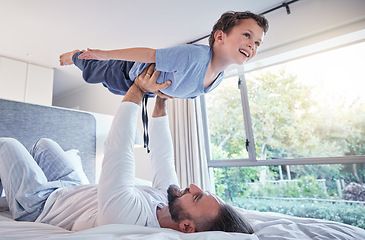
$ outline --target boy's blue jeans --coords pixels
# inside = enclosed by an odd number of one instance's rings
[[[86,184],[84,173],[77,170],[76,166],[58,144],[52,140],[43,138],[37,141],[29,153],[22,144],[16,140],[11,138],[0,138],[0,177],[13,219],[21,221],[35,221],[43,209],[45,203],[49,195],[57,189],[75,185]]]
[[[94,84],[98,83],[102,83],[108,90],[114,94],[119,95],[125,95],[128,90],[133,83],[133,82],[129,77],[129,71],[133,66],[134,62],[123,61],[119,60],[113,60],[103,61],[91,59],[92,60],[80,59],[77,57],[83,52],[78,52],[73,55],[73,62],[82,72],[83,77],[86,82]]]
[[[79,59],[78,56],[83,52],[78,52],[73,55],[72,59],[74,63],[82,72],[83,79],[88,83],[94,84],[101,83],[112,93],[118,95],[125,95],[126,93],[133,83],[134,80],[130,80],[129,73],[135,62],[126,61],[120,60],[110,60],[104,61],[92,59],[87,60],[85,59]],[[148,92],[145,94],[149,97],[154,97],[156,95]]]

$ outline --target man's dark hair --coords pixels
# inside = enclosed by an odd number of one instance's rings
[[[188,212],[186,212],[178,202],[181,195],[178,195],[174,192],[179,190],[179,187],[175,185],[170,185],[167,191],[168,195],[168,199],[169,205],[168,205],[172,220],[179,222],[185,220],[190,220],[194,222],[196,232],[211,231],[216,231],[233,232],[250,234],[254,233],[252,226],[230,205],[225,203],[221,203],[217,218],[209,218],[205,216],[197,218],[193,218]]]
[[[200,218],[202,219],[193,219],[196,226],[196,232],[207,231],[214,231],[235,232],[240,233],[253,234],[254,231],[250,223],[246,220],[231,206],[229,204],[223,203],[221,206],[218,216],[214,219]]]
[[[212,47],[215,41],[214,35],[216,31],[221,30],[225,33],[228,34],[233,27],[240,24],[241,20],[246,19],[252,19],[256,21],[259,26],[263,29],[264,33],[266,33],[267,32],[269,27],[267,19],[262,15],[255,14],[249,11],[241,12],[240,12],[229,11],[223,14],[222,14],[220,18],[213,27],[209,39],[209,46]]]

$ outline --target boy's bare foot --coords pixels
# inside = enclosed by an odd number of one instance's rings
[[[68,52],[61,55],[60,54],[59,61],[61,66],[70,65],[74,64],[72,60],[73,55],[77,52],[79,52],[79,50],[73,50],[75,51]]]

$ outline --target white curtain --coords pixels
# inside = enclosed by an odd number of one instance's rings
[[[188,187],[192,182],[206,191],[211,191],[211,187],[205,153],[203,129],[202,117],[200,103],[200,98],[194,99],[172,99],[168,100],[168,112],[175,153],[175,162],[178,179],[182,188]]]

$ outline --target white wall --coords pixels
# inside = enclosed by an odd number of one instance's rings
[[[105,140],[110,129],[111,124],[114,116],[96,113],[93,114],[96,120],[96,179],[98,180],[100,175],[103,157],[104,155],[103,148]],[[138,178],[146,180],[151,181],[152,179],[150,168],[150,164],[146,150],[141,146],[136,146],[135,148],[136,176]],[[143,138],[141,132],[140,130],[141,138]]]
[[[110,115],[114,115],[123,97],[124,96],[120,96],[112,94],[104,87],[100,84],[89,84],[85,83],[83,87],[76,89],[73,91],[53,99],[53,105],[56,106],[77,109],[85,111],[93,112]]]
[[[4,57],[0,56],[0,98],[24,102],[43,105],[51,106],[52,102],[54,71],[53,69],[33,64],[26,62]]]
[[[89,84],[84,84],[86,85],[69,93],[53,100],[53,105],[56,106],[76,109],[93,113],[97,122],[97,133],[96,166],[96,170],[100,172],[103,156],[103,147],[104,141],[109,131],[113,117],[119,106],[123,96],[111,94],[107,89],[100,84],[95,85]],[[146,180],[152,180],[148,155],[143,147],[135,147],[136,171],[136,177]],[[152,113],[155,99],[149,99],[148,104],[148,113],[150,118]],[[143,135],[142,127],[141,111],[137,125]]]

